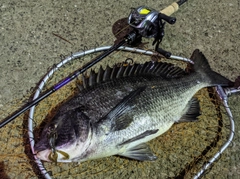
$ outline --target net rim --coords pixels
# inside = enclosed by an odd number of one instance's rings
[[[104,47],[99,47],[84,51],[78,52],[75,53],[70,56],[66,57],[66,58],[51,69],[40,82],[40,84],[39,84],[32,100],[34,100],[39,97],[45,85],[51,76],[60,68],[64,65],[72,60],[77,59],[86,55],[87,55],[98,52],[105,51],[111,48],[113,46],[102,46]],[[202,168],[194,177],[194,179],[201,177],[204,172],[212,165],[214,161],[218,159],[221,154],[226,150],[231,143],[233,139],[235,130],[234,120],[230,109],[227,102],[227,96],[226,98],[222,100],[228,115],[230,122],[230,132],[228,140],[226,142],[219,150]],[[52,178],[44,166],[40,159],[39,160],[35,154],[34,147],[35,142],[33,132],[33,123],[35,108],[35,106],[34,106],[30,108],[28,120],[28,133],[31,150],[34,156],[34,159],[38,167],[42,174],[46,179],[50,179]],[[126,51],[140,53],[147,55],[157,55],[152,51],[144,50],[140,49],[123,46],[122,46],[117,49],[117,50],[121,50]],[[184,58],[176,56],[172,56],[173,58],[174,59],[181,60],[186,62],[186,58]],[[224,89],[220,86],[216,87],[216,91],[220,91]]]

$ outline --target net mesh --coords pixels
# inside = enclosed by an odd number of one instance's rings
[[[199,99],[202,114],[197,122],[175,124],[164,134],[148,143],[158,158],[155,162],[141,162],[116,156],[109,157],[80,163],[53,163],[43,162],[44,166],[50,175],[54,178],[152,178],[192,178],[201,168],[219,149],[227,140],[230,132],[229,120],[224,108],[214,88],[206,88],[199,91],[195,96]],[[34,161],[33,155],[31,151],[27,134],[28,130],[27,125],[28,113],[22,115],[0,130],[2,135],[0,142],[0,178],[17,178],[20,176],[23,178],[39,178],[43,177]],[[34,128],[35,141],[39,141],[39,135],[44,126],[54,115],[58,107],[68,99],[78,92],[77,85],[81,80],[80,78],[65,86],[38,104],[36,107],[33,120]],[[165,61],[175,63],[183,68],[186,66],[181,62],[172,61],[142,54],[138,54],[131,52],[117,51],[104,60],[111,66],[116,63],[122,63],[127,59],[139,63],[151,60]],[[90,60],[100,53],[96,53],[72,61],[65,65],[57,71],[45,85],[44,91],[48,89]],[[237,176],[237,168],[230,166],[227,162],[231,157],[231,152],[225,152],[204,177],[211,178],[214,176],[221,178],[227,176]],[[12,105],[5,106],[4,110],[0,111],[1,116],[5,117],[17,109],[25,103],[30,96],[26,96],[23,100],[16,100]],[[97,71],[100,65],[98,63],[93,69]],[[102,66],[107,66],[103,62]]]

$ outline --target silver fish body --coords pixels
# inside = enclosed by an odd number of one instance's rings
[[[154,160],[157,158],[151,151],[146,142],[166,132],[174,123],[184,121],[194,121],[200,115],[198,99],[192,98],[196,92],[205,87],[219,85],[226,86],[232,83],[228,79],[211,70],[205,57],[199,50],[195,50],[191,58],[194,62],[194,72],[187,73],[181,69],[170,64],[157,62],[149,62],[142,65],[136,65],[124,67],[112,68],[107,67],[106,71],[100,70],[97,74],[92,71],[88,81],[84,78],[84,88],[78,95],[71,99],[60,107],[59,111],[51,122],[46,125],[42,133],[40,141],[36,144],[35,149],[38,158],[46,161],[65,162],[78,162],[115,155],[118,155],[142,161],[147,160]]]

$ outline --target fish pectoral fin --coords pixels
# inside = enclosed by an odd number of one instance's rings
[[[124,129],[126,129],[130,124],[133,120],[132,118],[128,117],[129,118],[125,117],[121,117],[119,118],[115,121],[112,123],[111,127],[111,131],[118,131]]]
[[[140,144],[127,150],[127,151],[121,154],[118,154],[118,155],[129,158],[141,161],[152,161],[157,159],[157,158],[153,153],[148,145],[144,143],[143,143],[141,144]]]
[[[198,120],[198,118],[197,117],[201,115],[200,110],[199,100],[197,98],[193,97],[188,103],[185,109],[184,108],[185,113],[180,119],[180,120],[176,122],[193,122]]]
[[[131,118],[124,117],[121,118],[120,116],[125,113],[129,110],[131,109],[131,107],[129,103],[133,101],[138,95],[146,89],[146,86],[142,86],[144,87],[140,87],[134,91],[130,92],[130,94],[124,97],[110,112],[106,115],[105,119],[111,120],[112,125],[111,126],[111,131],[115,131],[124,129],[131,123],[133,119]]]
[[[159,130],[160,129],[156,129],[154,130],[148,130],[142,133],[141,134],[134,137],[123,142],[119,144],[119,146],[131,143],[135,141],[139,140],[151,135],[156,134]]]

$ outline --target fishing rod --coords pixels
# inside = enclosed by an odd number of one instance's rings
[[[174,58],[171,53],[160,48],[159,49],[159,44],[160,44],[164,35],[164,26],[166,21],[170,24],[174,24],[176,22],[176,18],[169,16],[178,10],[180,6],[188,0],[180,0],[177,2],[175,2],[161,11],[159,12],[151,8],[145,6],[141,6],[133,10],[130,14],[128,20],[129,26],[133,27],[133,31],[128,34],[118,43],[114,45],[106,51],[101,54],[78,70],[77,70],[54,86],[37,98],[28,103],[22,107],[0,122],[0,128],[1,128],[38,103],[56,91],[70,82],[78,76],[83,73],[97,63],[125,44],[129,44],[129,45],[133,44],[137,41],[140,41],[142,37],[150,38],[154,38],[153,46],[156,43],[155,49],[158,53],[168,58]],[[187,61],[191,62],[190,60]]]

